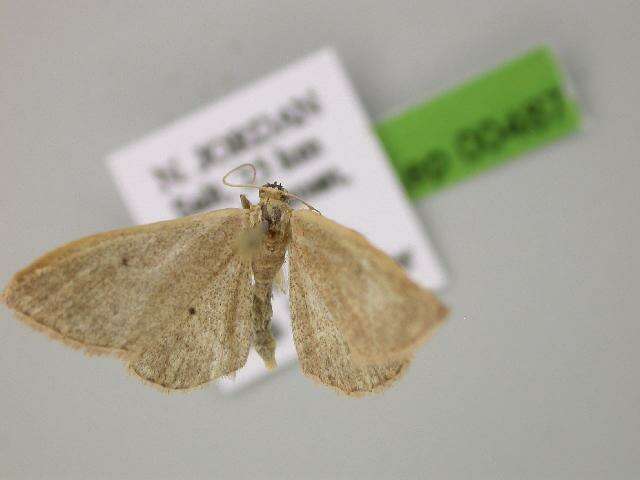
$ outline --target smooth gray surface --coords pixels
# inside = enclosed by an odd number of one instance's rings
[[[0,283],[48,248],[90,233],[131,223],[102,161],[106,153],[286,63],[329,43],[336,47],[373,118],[379,118],[542,41],[553,44],[567,64],[592,121],[584,133],[422,202],[418,207],[451,272],[452,285],[444,297],[454,310],[450,322],[419,354],[404,381],[384,395],[355,401],[343,398],[303,378],[296,367],[235,396],[225,397],[213,387],[187,395],[163,395],[127,376],[119,360],[86,357],[24,327],[0,309],[0,478],[413,478],[639,478],[640,422],[639,213],[640,91],[639,87],[640,4],[636,2],[483,1],[371,2],[95,2],[0,2],[0,229]]]

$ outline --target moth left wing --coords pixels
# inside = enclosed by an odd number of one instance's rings
[[[247,224],[246,209],[224,209],[158,223],[103,233],[72,242],[48,253],[14,276],[3,294],[2,300],[26,323],[69,345],[94,353],[116,353],[130,361],[132,370],[146,380],[170,389],[190,388],[241,368],[246,361],[251,340],[250,312],[251,306],[251,277],[249,262],[237,252],[239,239]]]
[[[312,295],[307,297],[306,304],[321,304],[331,321],[346,343],[351,360],[359,365],[384,364],[394,361],[404,361],[418,345],[425,341],[443,321],[448,311],[433,294],[414,283],[394,260],[370,244],[363,236],[328,219],[310,210],[295,210],[291,219],[290,264],[292,307],[295,311],[294,292],[301,299],[301,290],[312,291]],[[297,348],[305,350],[305,346],[297,343]],[[299,336],[299,342],[304,342],[304,336]],[[294,331],[296,319],[293,313]]]

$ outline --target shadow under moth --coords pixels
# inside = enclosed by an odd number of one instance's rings
[[[442,323],[448,311],[433,294],[414,283],[396,262],[357,233],[326,218],[309,205],[309,209],[292,209],[288,204],[295,196],[276,183],[259,186],[251,185],[234,185],[225,179],[244,164],[228,173],[223,180],[226,185],[258,188],[260,203],[253,205],[241,194],[242,207],[217,210],[166,221],[98,234],[75,241],[47,253],[12,278],[1,298],[21,320],[61,341],[92,354],[116,354],[128,362],[129,370],[145,381],[170,391],[194,388],[243,368],[252,345],[268,368],[275,367],[275,341],[270,330],[272,287],[288,254],[290,308],[294,341],[303,374],[350,396],[383,391],[404,373],[416,348]]]

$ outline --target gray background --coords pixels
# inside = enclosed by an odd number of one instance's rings
[[[337,48],[372,117],[379,119],[540,42],[551,43],[566,63],[590,120],[583,133],[416,204],[451,273],[452,284],[443,297],[454,309],[449,323],[421,350],[404,381],[383,395],[359,400],[346,399],[303,378],[296,366],[235,396],[225,397],[212,387],[187,395],[163,395],[127,376],[120,361],[108,358],[88,358],[32,331],[0,309],[0,477],[13,478],[636,478],[640,475],[640,345],[638,236],[640,119],[639,75],[640,11],[639,2],[477,1],[465,3],[447,0],[418,2],[66,2],[0,2],[0,222],[1,228],[0,283],[49,248],[93,232],[131,224],[103,162],[104,154],[284,64],[329,43]]]

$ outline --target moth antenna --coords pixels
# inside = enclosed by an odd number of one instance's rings
[[[318,213],[319,214],[321,214],[321,212],[311,205],[298,196],[292,193],[288,192],[286,192],[286,196],[299,200],[301,202],[310,209]]]
[[[234,168],[228,172],[223,176],[222,181],[224,185],[232,187],[249,188],[253,188],[260,189],[260,186],[255,185],[255,181],[257,174],[256,168],[253,164],[249,163],[245,163],[238,166]],[[251,184],[238,184],[230,183],[227,179],[228,176],[245,167],[251,168],[253,173],[251,181]],[[298,196],[290,192],[286,192],[286,196],[293,198],[298,200],[310,209],[321,215],[321,212]]]
[[[259,189],[259,186],[255,185],[255,181],[257,173],[256,169],[254,165],[250,163],[246,163],[238,166],[234,168],[228,172],[223,176],[222,181],[224,185],[232,187],[247,188],[254,188]],[[251,184],[236,184],[228,182],[227,179],[228,176],[245,167],[251,168],[253,173],[252,177]]]

